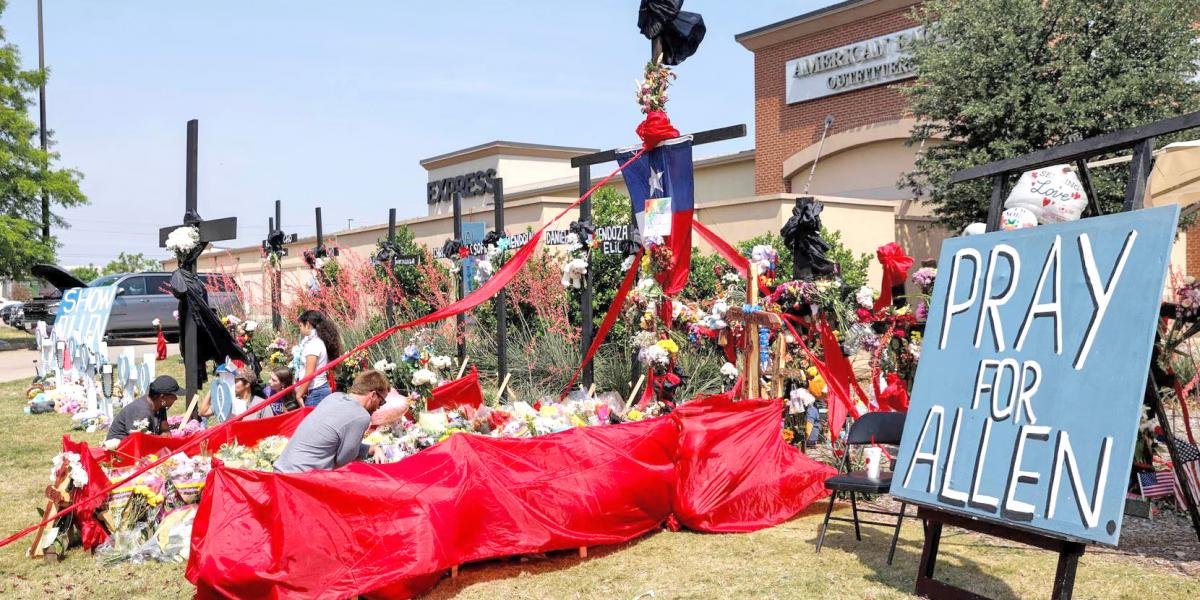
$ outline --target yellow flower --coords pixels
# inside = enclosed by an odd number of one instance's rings
[[[906,305],[898,310],[896,310],[895,314],[900,315],[906,315],[912,312],[911,307]]]
[[[809,383],[809,390],[815,397],[820,397],[825,395],[827,387],[822,377],[818,375],[812,378]]]
[[[666,339],[656,342],[658,346],[666,350],[671,354],[675,354],[678,353],[679,349],[678,345],[674,341],[670,339]]]
[[[580,417],[576,415],[571,415],[571,424],[577,427],[583,427],[587,425]]]
[[[819,374],[815,366],[810,366],[807,370],[808,375],[811,377],[815,377]]]
[[[635,409],[630,411],[627,415],[629,420],[636,421],[640,420],[644,417],[643,413]]]

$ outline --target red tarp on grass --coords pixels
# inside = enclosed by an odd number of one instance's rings
[[[822,482],[836,471],[808,458],[781,440],[779,400],[731,401],[717,397],[687,403],[672,415],[636,423],[580,428],[533,438],[507,440],[459,433],[429,449],[390,465],[351,464],[339,470],[280,475],[220,467],[211,471],[194,526],[187,578],[197,585],[198,596],[297,598],[368,596],[380,598],[407,597],[429,590],[451,566],[490,558],[625,542],[676,520],[698,531],[749,531],[779,524],[825,494]]]
[[[103,448],[89,448],[85,442],[74,442],[67,436],[63,435],[63,451],[80,453],[82,464],[89,474],[88,484],[74,494],[72,498],[83,498],[101,491],[111,484],[99,464],[106,463],[116,466],[132,464],[135,460],[153,454],[159,454],[179,448],[200,434],[182,437],[159,436],[137,432],[128,436],[121,441],[116,450],[110,453]],[[223,444],[233,441],[250,447],[262,439],[274,435],[291,436],[312,408],[306,407],[279,416],[260,419],[237,421],[213,435],[207,442],[208,452],[215,453]],[[75,516],[81,527],[84,549],[91,549],[106,540],[108,536],[92,514],[106,499],[102,496],[75,509]]]

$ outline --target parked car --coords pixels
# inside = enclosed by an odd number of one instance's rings
[[[23,302],[17,301],[5,301],[0,304],[0,321],[2,321],[6,324],[12,325],[18,313],[22,308]]]
[[[107,327],[107,334],[110,338],[121,337],[142,337],[156,334],[152,321],[159,318],[166,336],[175,337],[178,332],[178,322],[174,315],[179,303],[170,290],[170,272],[148,272],[105,275],[86,284],[68,272],[54,265],[37,265],[32,268],[32,273],[48,282],[55,288],[54,292],[25,304],[22,325],[27,329],[33,329],[38,321],[45,321],[49,325],[53,325],[64,290],[78,287],[90,287],[117,286],[117,294],[114,300]],[[209,290],[209,303],[218,314],[241,313],[239,288],[231,278],[219,274],[201,273],[200,277]]]

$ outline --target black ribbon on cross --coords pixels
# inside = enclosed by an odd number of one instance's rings
[[[831,247],[820,236],[821,226],[820,214],[824,205],[812,198],[801,198],[793,210],[792,215],[779,232],[796,259],[797,272],[792,274],[794,279],[799,279],[816,275],[827,275],[835,272],[836,266],[825,256]]]
[[[482,241],[485,247],[497,245],[501,239],[505,238],[507,236],[502,232],[492,230],[485,235]]]
[[[646,38],[652,40],[658,38],[661,45],[662,63],[671,66],[679,64],[696,52],[706,33],[706,27],[700,14],[681,10],[684,0],[642,0],[639,7],[638,20],[638,28]]]
[[[442,248],[443,257],[450,259],[459,259],[461,251],[465,247],[461,240],[453,238],[446,240]]]
[[[328,250],[323,246],[322,246],[305,251],[303,256],[306,264],[311,268],[316,268],[316,260],[319,258],[327,258],[329,254]]]
[[[387,265],[392,258],[397,257],[401,254],[401,249],[398,243],[388,239],[379,240],[377,252],[372,257],[372,261],[375,265],[380,266]]]
[[[578,243],[582,244],[585,248],[589,246],[594,236],[595,226],[591,221],[572,221],[568,227],[568,231],[576,235]]]
[[[179,300],[178,311],[180,337],[179,346],[183,359],[187,364],[194,365],[197,376],[197,384],[202,386],[207,380],[205,365],[209,359],[221,364],[227,358],[249,362],[248,358],[209,304],[205,284],[193,270],[197,261],[208,243],[200,242],[186,254],[179,257],[179,267],[172,273],[170,282],[172,294]],[[194,321],[196,336],[196,356],[186,356],[186,336],[187,328],[183,326],[188,320]]]

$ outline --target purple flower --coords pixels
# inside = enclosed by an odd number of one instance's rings
[[[928,291],[933,287],[936,276],[936,269],[931,267],[924,267],[917,270],[912,276],[912,281],[924,291]]]

